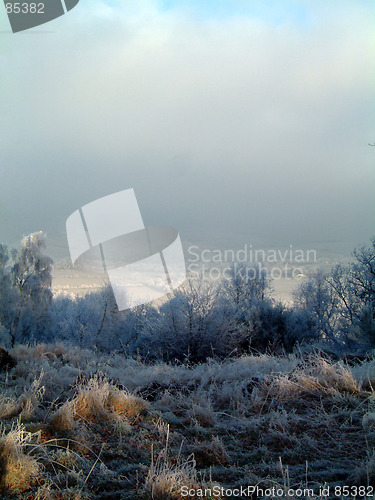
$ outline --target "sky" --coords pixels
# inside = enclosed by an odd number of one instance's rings
[[[197,242],[226,249],[248,243],[273,247],[320,247],[349,253],[354,246],[367,243],[374,230],[375,147],[368,146],[375,141],[374,103],[375,65],[375,5],[366,0],[302,0],[298,1],[218,0],[82,0],[71,12],[45,25],[13,35],[4,8],[0,7],[0,241],[16,246],[24,234],[45,230],[53,256],[68,255],[64,221],[80,206],[123,189],[134,188],[145,223],[177,227],[183,242]]]

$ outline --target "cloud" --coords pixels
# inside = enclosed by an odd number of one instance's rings
[[[17,234],[46,228],[53,239],[64,232],[64,220],[74,209],[96,198],[127,187],[134,187],[148,223],[175,225],[188,239],[221,237],[227,247],[231,238],[263,237],[293,243],[331,239],[350,245],[367,239],[373,226],[370,212],[374,180],[371,173],[374,151],[367,145],[375,136],[373,121],[373,23],[368,2],[342,2],[339,9],[322,2],[302,2],[304,9],[296,10],[294,2],[282,2],[276,15],[254,2],[256,12],[244,12],[244,2],[234,2],[235,8],[228,10],[229,2],[221,2],[221,15],[214,15],[210,9],[186,9],[186,2],[163,4],[151,1],[111,3],[81,1],[75,10],[44,28],[52,33],[5,35],[6,77],[2,90],[0,191],[4,209],[0,213],[0,221],[4,233],[15,239]]]

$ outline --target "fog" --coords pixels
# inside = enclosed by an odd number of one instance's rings
[[[75,9],[51,23],[23,33],[11,34],[4,8],[0,12],[0,69],[1,73],[0,156],[0,240],[15,245],[25,233],[42,230],[48,233],[51,251],[57,256],[68,255],[64,221],[74,210],[95,199],[123,189],[134,188],[146,224],[170,225],[178,229],[183,241],[230,247],[241,242],[272,245],[317,246],[347,252],[356,244],[365,243],[374,231],[373,193],[375,148],[367,145],[375,141],[374,106],[374,7],[369,1],[343,2],[302,1],[298,2],[253,2],[250,8],[238,1],[207,2],[204,7],[188,2],[125,1],[116,3],[82,0]]]

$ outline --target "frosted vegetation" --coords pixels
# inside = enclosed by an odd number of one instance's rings
[[[301,285],[290,308],[272,299],[271,284],[262,275],[248,274],[245,265],[234,267],[231,279],[218,284],[189,279],[179,291],[158,307],[149,305],[119,314],[109,287],[84,297],[54,296],[51,291],[52,260],[44,255],[44,234],[36,233],[24,238],[19,252],[0,246],[0,407],[0,498],[67,499],[181,499],[183,485],[197,491],[206,488],[205,498],[226,498],[207,493],[215,486],[230,488],[258,484],[265,488],[277,485],[287,493],[288,488],[346,485],[375,485],[375,360],[373,354],[375,339],[375,238],[368,246],[354,251],[351,265],[335,267],[330,273],[315,272]]]
[[[9,252],[5,245],[0,245],[0,337],[3,347],[14,347],[17,343],[62,342],[81,347],[91,347],[103,352],[119,351],[126,356],[140,356],[144,359],[194,363],[251,353],[268,353],[273,354],[290,353],[299,348],[305,350],[312,345],[339,357],[355,353],[363,355],[373,348],[375,341],[374,302],[375,292],[375,238],[371,240],[370,246],[354,250],[352,263],[348,266],[336,265],[328,275],[319,270],[305,280],[295,294],[292,308],[272,299],[272,284],[256,269],[249,269],[242,263],[233,265],[231,277],[217,283],[189,279],[172,297],[160,306],[150,305],[119,313],[110,287],[79,297],[64,295],[53,297],[51,289],[52,260],[43,254],[45,239],[43,233],[35,233],[23,239],[21,249]]]

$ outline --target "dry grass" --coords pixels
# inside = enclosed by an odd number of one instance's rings
[[[169,428],[165,447],[159,454],[155,460],[152,452],[151,464],[144,484],[143,493],[144,498],[148,500],[181,500],[187,497],[182,488],[183,487],[196,491],[198,496],[202,496],[197,491],[207,489],[213,486],[212,481],[208,483],[198,479],[194,454],[190,455],[184,459],[178,454],[177,458],[173,459],[169,457]],[[206,496],[203,498],[212,498]],[[217,496],[214,498],[222,498]]]
[[[1,474],[0,491],[8,489],[16,493],[28,490],[34,482],[40,468],[36,460],[24,453],[26,444],[30,443],[33,438],[32,434],[25,431],[22,425],[18,423],[17,425],[12,427],[7,433],[3,430],[0,440],[0,460]]]
[[[189,447],[189,451],[193,454],[197,462],[201,465],[209,466],[212,465],[217,465],[217,464],[225,466],[229,463],[229,457],[227,451],[223,442],[218,436],[214,436],[211,440],[203,442],[195,442]]]
[[[38,378],[34,379],[30,387],[24,390],[24,391],[17,399],[7,398],[1,395],[2,403],[0,410],[0,418],[4,419],[8,419],[20,416],[20,418],[24,421],[30,420],[33,416],[43,398],[45,390],[42,381],[44,375],[43,369]]]
[[[110,420],[114,414],[121,417],[125,417],[129,419],[134,419],[142,415],[147,411],[148,403],[140,398],[126,391],[119,389],[105,378],[95,376],[89,380],[86,384],[78,386],[78,393],[72,401],[72,407],[75,415],[79,418],[87,420],[107,419]]]
[[[305,361],[295,370],[290,373],[284,374],[266,379],[262,389],[262,394],[263,398],[274,398],[280,401],[293,400],[297,398],[313,396],[331,395],[347,393],[350,394],[356,394],[360,392],[360,385],[355,379],[351,371],[340,363],[333,364],[319,356],[315,355],[310,357]]]
[[[157,364],[149,365],[117,355],[101,356],[89,351],[59,345],[17,346],[12,352],[18,363],[7,373],[1,374],[0,416],[3,426],[0,442],[0,466],[2,470],[2,499],[95,499],[107,498],[180,500],[182,485],[195,490],[217,482],[226,487],[244,484],[283,484],[283,473],[280,468],[280,456],[292,484],[356,484],[375,483],[374,451],[375,443],[375,401],[373,389],[365,381],[373,366],[373,362],[350,368],[338,362],[331,362],[316,354],[303,359],[298,357],[248,356],[223,362],[212,361],[192,367]]]
[[[105,406],[107,410],[120,416],[124,416],[130,419],[134,419],[142,415],[146,414],[149,404],[141,398],[131,394],[128,391],[112,390],[111,389],[105,402]]]
[[[58,432],[67,432],[72,431],[76,428],[76,423],[74,417],[74,410],[73,405],[69,400],[57,410],[52,416],[50,421],[50,425],[53,431]]]
[[[152,457],[151,465],[144,486],[144,494],[146,499],[155,500],[179,500],[182,498],[181,493],[181,486],[187,486],[190,488],[198,488],[198,483],[197,478],[195,461],[193,456],[189,457],[185,461],[179,460],[173,464],[167,459],[164,449],[155,461]]]
[[[50,420],[50,426],[55,431],[66,432],[73,431],[76,427],[77,420],[92,421],[110,421],[116,426],[124,432],[127,427],[127,421],[134,421],[147,413],[148,403],[141,398],[118,388],[106,379],[106,378],[95,376],[84,383],[76,387],[77,394],[70,400],[65,402],[52,416]]]

